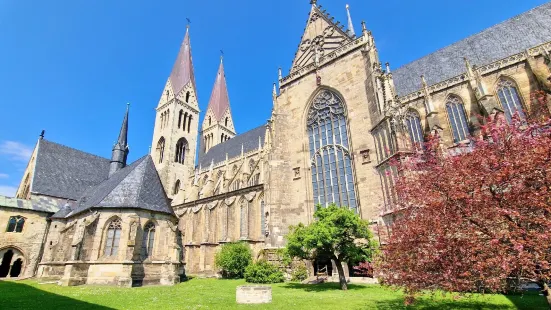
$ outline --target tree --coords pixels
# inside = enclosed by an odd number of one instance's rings
[[[345,207],[340,207],[331,205],[326,208],[318,206],[316,212],[314,213],[315,221],[307,226],[301,223],[296,226],[291,226],[289,234],[286,236],[287,242],[287,253],[292,257],[303,259],[312,260],[319,256],[323,256],[330,257],[335,263],[338,271],[340,284],[342,290],[347,290],[347,285],[342,264],[344,262],[354,261],[354,262],[371,260],[373,253],[376,248],[376,243],[366,221],[360,219],[358,215],[353,211]]]
[[[414,155],[398,164],[399,175],[396,181],[397,198],[391,235],[382,252],[380,279],[387,285],[404,287],[408,296],[406,303],[413,302],[415,295],[422,290],[442,289],[446,291],[467,292],[505,292],[518,287],[520,281],[535,281],[540,285],[551,306],[551,298],[548,284],[551,279],[551,124],[547,111],[545,117],[532,115],[526,122],[517,116],[510,125],[503,121],[489,120],[481,129],[481,137],[472,141],[473,147],[452,156],[443,152],[437,137],[430,139],[423,153]],[[536,104],[532,111],[538,110],[536,106],[548,106],[543,93],[537,93],[532,96]]]
[[[215,255],[215,262],[216,266],[222,269],[222,274],[224,278],[243,278],[245,271],[246,267],[252,262],[252,252],[250,248],[246,243],[242,242],[233,242],[224,244],[219,252]]]

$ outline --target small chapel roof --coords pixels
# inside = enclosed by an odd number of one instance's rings
[[[40,139],[37,145],[37,152],[34,173],[31,190],[32,193],[55,197],[76,200],[88,189],[100,183],[108,178],[110,160],[88,153],[43,139]]]
[[[216,164],[225,161],[227,153],[228,159],[231,159],[240,156],[241,152],[246,153],[258,149],[259,145],[259,140],[262,147],[263,147],[265,141],[266,125],[262,125],[232,138],[224,142],[214,146],[198,160],[202,167],[208,167],[213,162]]]
[[[88,190],[76,203],[76,207],[64,217],[70,217],[93,208],[114,208],[119,209],[124,208],[148,210],[163,213],[174,214],[150,155],[146,155],[128,166],[114,173],[111,177],[95,187]]]
[[[431,85],[458,75],[466,71],[463,58],[465,57],[474,65],[484,65],[523,51],[551,40],[551,1],[540,6],[484,30],[476,34],[452,44],[437,51],[396,69],[392,73],[398,96],[403,96],[421,89],[420,75],[424,75],[428,84]]]

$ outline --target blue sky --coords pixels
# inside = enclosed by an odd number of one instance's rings
[[[46,129],[46,139],[109,158],[112,145],[116,139],[127,101],[131,103],[129,142],[131,151],[128,159],[132,161],[146,154],[151,143],[155,108],[185,33],[186,17],[191,18],[191,41],[200,108],[205,111],[219,62],[220,49],[224,49],[226,74],[232,111],[238,134],[266,122],[271,109],[271,90],[279,65],[288,72],[310,9],[309,0],[287,0],[269,1],[247,0],[228,1],[224,0],[132,0],[56,1],[0,0],[0,162],[0,194],[12,195],[19,182],[40,131]],[[342,23],[346,22],[345,3],[349,4],[357,33],[361,30],[360,21],[365,20],[369,29],[373,32],[382,62],[388,61],[396,68],[490,26],[546,2],[542,0],[473,0],[455,1],[421,0],[415,1],[319,0],[319,4]]]

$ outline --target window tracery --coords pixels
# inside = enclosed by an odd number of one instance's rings
[[[507,121],[510,122],[515,114],[517,113],[521,120],[525,119],[522,102],[515,83],[509,79],[502,78],[498,83],[497,88],[497,92],[499,100],[503,107]]]
[[[455,96],[452,96],[447,99],[446,107],[451,127],[454,140],[454,144],[467,139],[469,135],[468,125],[463,103],[459,97]]]
[[[109,226],[108,226],[106,239],[104,251],[104,256],[115,256],[118,254],[119,244],[121,234],[122,222],[119,217],[110,222]]]
[[[418,145],[422,143],[423,143],[424,139],[419,114],[415,111],[409,111],[406,116],[405,118],[405,122],[410,138],[412,144],[414,145]]]
[[[10,232],[21,233],[23,229],[25,221],[25,218],[21,216],[11,216],[9,219],[8,224],[8,228],[7,226],[6,232]]]
[[[153,250],[155,234],[155,226],[153,222],[148,222],[144,228],[142,239],[142,243],[141,254],[142,260],[144,260],[151,257]]]

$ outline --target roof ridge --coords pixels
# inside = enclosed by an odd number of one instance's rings
[[[405,67],[410,64],[448,48],[458,44],[468,39],[476,36],[495,27],[502,25],[519,17],[526,15],[535,11],[545,6],[551,5],[551,1],[544,3],[533,8],[529,10],[515,15],[500,22],[494,24],[479,31],[469,35],[459,40],[444,46],[433,51],[419,58],[417,58],[393,70],[394,72],[399,70]]]

